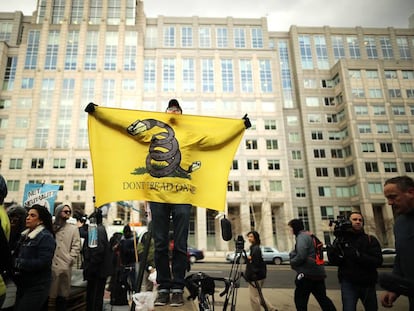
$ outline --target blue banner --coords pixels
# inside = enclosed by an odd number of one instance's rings
[[[50,184],[36,184],[30,183],[25,185],[23,200],[23,207],[28,208],[32,205],[37,204],[45,206],[50,212],[53,216],[54,209],[54,205],[57,194],[59,190],[60,185]]]

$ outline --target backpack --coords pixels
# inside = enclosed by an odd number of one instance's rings
[[[315,251],[315,263],[318,265],[324,265],[325,261],[324,263],[323,247],[323,243],[319,240],[317,236],[312,233],[307,231],[306,234],[307,234],[312,238],[313,244]]]

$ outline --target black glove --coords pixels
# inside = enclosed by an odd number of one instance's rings
[[[86,107],[84,111],[88,113],[93,113],[95,111],[95,107],[97,106],[99,106],[93,103],[89,103]]]
[[[246,113],[242,119],[244,120],[244,123],[246,129],[247,129],[251,127],[251,123]]]

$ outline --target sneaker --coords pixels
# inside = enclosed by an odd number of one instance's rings
[[[170,296],[168,292],[159,292],[156,299],[154,303],[155,306],[164,306],[168,304],[170,300]]]
[[[181,292],[173,292],[172,295],[170,305],[172,307],[178,307],[183,305],[184,304],[183,293]]]

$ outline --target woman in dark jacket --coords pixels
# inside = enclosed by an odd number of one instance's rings
[[[260,245],[260,234],[256,231],[252,231],[247,234],[248,241],[251,243],[249,256],[247,256],[246,268],[245,275],[246,280],[249,282],[250,304],[253,311],[260,311],[262,303],[266,303],[266,310],[273,311],[277,309],[268,302],[264,297],[261,291],[264,281],[266,277],[266,265],[263,259],[261,250]]]
[[[26,219],[26,229],[22,233],[14,254],[15,283],[17,287],[16,298],[15,311],[20,311],[29,310],[34,311],[47,310],[47,301],[51,283],[51,267],[56,245],[53,233],[52,224],[52,217],[46,207],[36,204],[29,208]]]

